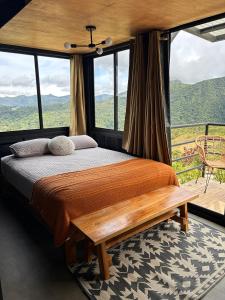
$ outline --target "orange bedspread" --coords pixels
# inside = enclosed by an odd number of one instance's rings
[[[62,245],[68,235],[70,220],[80,216],[100,209],[115,203],[159,188],[168,185],[179,185],[174,170],[169,166],[155,161],[144,159],[133,159],[123,162],[81,171],[61,174],[43,178],[37,181],[34,185],[33,189],[32,204],[48,225],[54,236],[55,245],[58,246]]]

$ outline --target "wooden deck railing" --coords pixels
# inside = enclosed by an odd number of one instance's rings
[[[201,134],[204,135],[208,135],[210,126],[219,127],[225,127],[225,123],[195,123],[193,124],[188,124],[171,126],[171,131],[172,133],[173,129],[186,128],[191,128],[203,126],[205,127],[204,129],[204,133]],[[197,169],[202,170],[202,177],[206,176],[205,175],[205,169],[202,164],[177,172],[177,175],[187,172]],[[195,142],[195,138],[197,137],[193,137],[193,139],[187,140],[174,144],[171,145],[171,148],[177,147],[179,146],[191,144]],[[198,156],[198,153],[194,153],[196,154],[187,155],[172,159],[172,162],[175,162],[185,160]]]

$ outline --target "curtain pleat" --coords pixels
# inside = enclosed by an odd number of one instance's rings
[[[83,60],[81,55],[75,55],[71,58],[70,63],[70,92],[71,90],[70,97],[70,127],[69,134],[72,135],[78,135],[85,134],[86,132],[86,123],[85,100],[84,86],[83,65]]]
[[[132,154],[142,157],[152,159],[166,163],[171,165],[170,153],[168,145],[166,129],[166,123],[165,108],[166,106],[163,79],[160,46],[160,31],[153,31],[151,32],[137,35],[135,43],[131,48],[127,103],[123,141],[123,148]]]

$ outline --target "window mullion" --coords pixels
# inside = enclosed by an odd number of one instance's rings
[[[37,55],[34,55],[35,70],[36,80],[37,96],[38,105],[39,121],[40,129],[43,129],[43,122],[42,105],[41,98],[40,85],[39,72],[38,59]]]
[[[117,131],[118,129],[118,52],[115,52],[114,55],[114,130]]]

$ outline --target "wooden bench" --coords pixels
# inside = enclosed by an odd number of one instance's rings
[[[104,279],[109,279],[109,267],[111,260],[106,250],[113,245],[161,222],[169,219],[173,219],[181,224],[181,230],[186,232],[188,229],[188,219],[187,202],[188,202],[198,197],[197,194],[176,186],[167,186],[151,192],[113,205],[81,217],[75,219],[71,222],[72,232],[76,233],[76,238],[70,240],[76,240],[79,235],[84,235],[89,243],[97,248],[97,252],[101,274],[102,274]],[[74,251],[70,248],[69,252]]]

